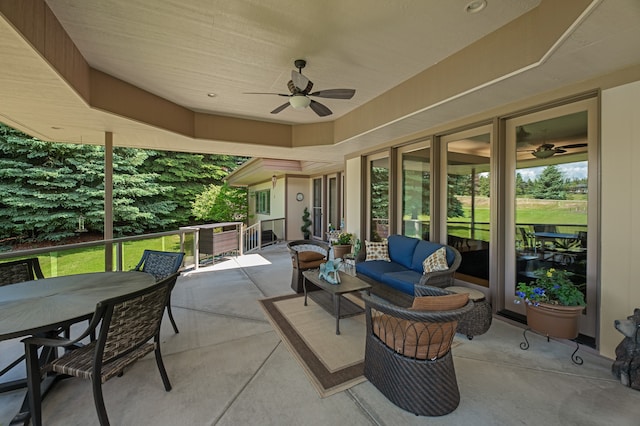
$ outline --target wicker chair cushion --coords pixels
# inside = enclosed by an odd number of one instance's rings
[[[92,379],[93,373],[93,361],[95,354],[95,341],[83,347],[72,351],[57,359],[44,367],[43,372],[53,371],[59,373],[87,379]],[[109,379],[119,374],[127,366],[151,352],[155,349],[155,343],[147,343],[128,354],[109,363],[103,364],[102,369],[101,382],[104,383]]]
[[[298,260],[301,262],[309,262],[313,261],[322,260],[325,258],[325,254],[315,251],[301,251],[303,252],[298,252]]]
[[[312,251],[320,253],[324,255],[326,255],[328,250],[321,246],[314,244],[297,244],[295,245],[288,245],[289,249],[293,250],[299,253],[301,252]]]
[[[388,243],[386,240],[382,242],[373,242],[365,240],[366,257],[365,261],[379,260],[383,260],[389,262],[391,261],[389,256],[388,247]]]
[[[436,271],[444,271],[449,269],[446,256],[446,251],[445,247],[441,247],[429,256],[423,261],[423,269],[425,274]]]
[[[372,317],[372,323],[373,333],[388,347],[398,353],[411,358],[433,360],[444,356],[450,349],[457,325],[457,321],[436,323],[418,322],[401,319],[385,314],[379,313]]]
[[[297,253],[298,259],[298,265],[301,270],[320,268],[319,267],[321,264],[326,262],[326,253],[322,253],[317,251],[303,251]]]
[[[461,308],[467,304],[469,299],[469,293],[461,293],[459,294],[453,294],[437,296],[429,296],[415,297],[411,309],[417,310],[434,311],[444,311],[453,310]]]

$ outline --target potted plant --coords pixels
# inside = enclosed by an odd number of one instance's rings
[[[312,223],[310,219],[309,220],[310,214],[307,207],[304,208],[302,219],[303,223],[303,224],[300,228],[303,234],[303,238],[308,240],[309,239],[311,234],[309,228],[310,227]]]
[[[532,330],[550,337],[573,339],[578,336],[578,322],[585,305],[584,295],[581,289],[584,285],[575,285],[570,278],[574,274],[568,271],[550,268],[535,271],[536,280],[528,284],[522,282],[518,284],[516,295],[526,303],[527,313],[527,323]],[[521,303],[518,298],[515,303]]]
[[[353,234],[346,232],[341,232],[338,236],[336,240],[333,244],[334,254],[334,259],[343,258],[345,254],[351,253],[352,249]]]

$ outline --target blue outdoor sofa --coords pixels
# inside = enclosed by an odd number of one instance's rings
[[[414,284],[433,286],[443,288],[454,285],[454,274],[461,262],[461,256],[457,249],[450,246],[400,235],[390,235],[387,240],[390,261],[382,260],[372,260],[366,261],[366,246],[363,246],[356,259],[356,272],[358,277],[366,281],[383,284],[408,295],[414,296]],[[437,250],[444,246],[446,250],[446,258],[449,269],[442,271],[435,271],[424,274],[423,261]]]

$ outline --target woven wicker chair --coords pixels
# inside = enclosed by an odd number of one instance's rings
[[[36,279],[44,279],[39,262],[38,258],[29,258],[20,260],[0,263],[0,286],[9,285]],[[18,365],[26,358],[23,354],[0,371],[0,377],[8,372]]]
[[[177,272],[148,288],[99,302],[89,326],[78,338],[73,340],[32,337],[23,340],[27,357],[28,392],[32,425],[40,426],[42,422],[40,381],[42,376],[52,372],[91,380],[95,404],[100,425],[109,425],[102,392],[102,384],[113,377],[121,374],[124,369],[151,352],[155,352],[156,362],[166,391],[171,391],[171,385],[164,366],[160,349],[160,327],[165,307],[178,276]],[[40,369],[37,350],[39,346],[52,347],[63,347],[71,350]],[[76,349],[78,343],[99,329],[98,338],[89,344]]]
[[[44,278],[39,262],[38,258],[28,258],[20,260],[0,263],[0,286],[12,284]]]
[[[463,308],[446,311],[423,311],[395,306],[363,294],[365,303],[366,325],[366,343],[364,369],[364,376],[393,403],[403,409],[417,415],[438,416],[448,414],[457,408],[460,398],[451,352],[451,347],[458,321],[473,308],[473,302],[469,300]],[[453,294],[443,289],[425,286],[416,286],[416,296],[433,296]]]
[[[292,276],[291,288],[297,293],[303,292],[303,279],[302,272],[306,270],[319,268],[320,264],[328,260],[331,247],[325,242],[313,240],[296,240],[288,243],[287,247],[291,255],[293,271]],[[317,287],[309,283],[313,290]]]
[[[179,271],[185,254],[180,252],[170,252],[151,250],[144,250],[142,257],[134,270],[148,273],[153,275],[157,282]],[[167,304],[167,312],[171,323],[175,333],[179,333],[177,326],[172,313],[170,299]]]

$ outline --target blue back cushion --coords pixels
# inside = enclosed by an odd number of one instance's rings
[[[414,252],[412,263],[410,268],[415,271],[423,271],[423,261],[435,251],[443,246],[442,244],[424,240],[421,240],[417,245]],[[447,247],[447,261],[448,265],[451,265],[455,257],[454,253]]]
[[[414,256],[414,250],[419,241],[418,239],[400,235],[392,235],[388,237],[388,250],[391,261],[399,264],[407,268],[411,268],[413,256]]]

